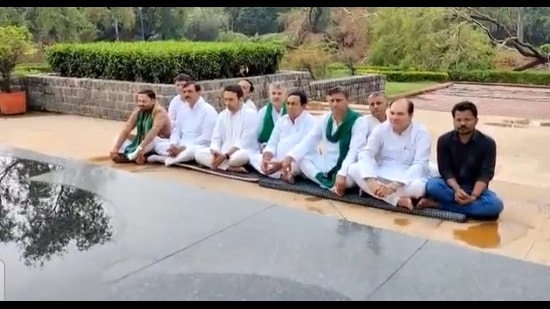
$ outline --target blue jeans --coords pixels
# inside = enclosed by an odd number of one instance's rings
[[[436,201],[440,204],[440,209],[452,212],[464,214],[469,218],[481,220],[497,220],[503,209],[503,202],[493,191],[485,190],[477,200],[467,205],[460,205],[454,201],[454,190],[449,187],[444,179],[440,178],[432,178],[428,180],[426,187],[426,195]],[[462,189],[471,195],[472,186],[466,186]]]

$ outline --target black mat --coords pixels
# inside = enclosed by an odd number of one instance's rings
[[[194,161],[191,162],[175,164],[172,166],[176,166],[205,173],[218,176],[227,178],[241,181],[257,183],[262,176],[258,173],[251,167],[247,165],[245,167],[249,173],[244,173],[228,171],[219,170],[213,170],[207,167],[202,166]]]
[[[303,194],[354,204],[369,207],[390,211],[420,216],[437,219],[462,223],[467,221],[466,215],[435,209],[418,209],[412,210],[401,207],[396,207],[369,196],[359,196],[358,192],[348,192],[342,197],[326,189],[321,188],[320,186],[310,181],[303,178],[296,178],[295,184],[289,184],[281,180],[261,177],[258,184],[262,187],[290,192]]]

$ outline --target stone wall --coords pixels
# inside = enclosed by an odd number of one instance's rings
[[[30,109],[118,120],[125,120],[135,105],[135,93],[140,90],[150,88],[156,92],[160,102],[166,107],[176,93],[174,85],[141,83],[81,78],[70,78],[47,75],[25,77],[16,81],[14,87],[27,90],[28,103]],[[264,105],[268,97],[268,85],[273,82],[281,82],[287,87],[300,88],[307,92],[312,100],[324,101],[328,89],[338,85],[348,87],[350,91],[352,103],[364,104],[367,96],[374,91],[384,91],[385,81],[384,76],[378,75],[359,76],[329,80],[311,81],[309,72],[283,72],[276,74],[248,78],[255,84],[254,101],[260,106]],[[203,89],[203,97],[220,111],[223,107],[220,98],[220,89],[227,84],[236,83],[241,79],[226,79],[222,80],[204,81],[199,82]]]

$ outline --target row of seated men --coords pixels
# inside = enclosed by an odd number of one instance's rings
[[[246,172],[245,165],[250,164],[261,174],[293,183],[296,176],[300,175],[339,195],[344,195],[347,189],[357,186],[363,192],[397,207],[414,208],[436,208],[464,214],[471,218],[483,220],[496,220],[503,209],[503,203],[488,186],[494,176],[496,157],[496,144],[493,139],[476,129],[478,114],[476,105],[467,101],[457,103],[451,111],[455,129],[440,136],[437,141],[437,166],[430,169],[431,135],[425,126],[413,120],[414,103],[407,99],[400,99],[388,104],[383,94],[373,93],[367,98],[371,114],[364,116],[349,107],[347,90],[341,86],[330,89],[327,94],[330,110],[317,119],[307,111],[307,95],[300,90],[288,92],[278,82],[269,86],[269,102],[258,111],[248,96],[253,85],[248,81],[224,87],[222,96],[226,108],[219,113],[201,96],[201,86],[184,75],[179,75],[175,80],[179,94],[172,100],[168,112],[157,102],[155,93],[150,89],[138,93],[137,105],[117,139],[110,155],[114,162],[159,162],[167,166],[192,161],[212,169]],[[130,135],[136,128],[136,136]]]

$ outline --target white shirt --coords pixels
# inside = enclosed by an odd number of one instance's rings
[[[259,151],[259,146],[257,140],[257,136],[256,132],[258,119],[257,118],[257,112],[248,108],[243,105],[240,110],[235,113],[233,113],[227,109],[223,110],[218,116],[214,129],[210,146],[211,149],[225,154],[230,148],[235,147],[243,150],[252,151]]]
[[[267,105],[264,105],[258,112],[258,126],[257,133],[259,138],[260,133],[261,134],[263,127],[265,115],[267,111]],[[278,113],[274,106],[273,105],[271,116],[274,124],[282,117],[283,108],[281,105],[281,109]]]
[[[180,95],[179,94],[175,96],[174,96],[170,102],[168,110],[169,117],[173,125],[175,123],[177,116],[177,112],[180,106],[181,105],[185,103],[184,99],[183,101]]]
[[[367,134],[370,134],[375,127],[384,122],[381,122],[375,117],[371,114],[367,115],[366,114],[365,118],[368,124],[369,129],[369,133]]]
[[[339,142],[333,143],[327,140],[326,135],[326,130],[328,121],[334,121],[331,112],[328,112],[323,115],[314,128],[301,142],[292,149],[288,155],[292,157],[297,162],[301,160],[307,154],[317,150],[317,148],[321,142],[326,146],[322,155],[323,166],[335,166],[338,160],[340,150],[339,146]],[[364,116],[360,116],[354,123],[352,130],[352,135],[348,153],[345,158],[337,175],[342,176],[347,176],[348,166],[357,161],[357,155],[360,149],[364,147],[367,139],[365,133],[368,132],[368,126]],[[332,135],[339,128],[334,122]]]
[[[210,143],[212,135],[216,122],[218,114],[213,106],[208,103],[200,96],[199,99],[192,108],[189,103],[178,103],[180,104],[175,112],[177,116],[170,138],[171,144],[176,145],[189,147],[192,146],[200,146],[207,147]]]
[[[304,111],[295,119],[294,124],[288,115],[285,115],[278,119],[269,140],[264,148],[263,153],[269,152],[273,154],[275,160],[282,160],[303,138],[306,135],[316,127],[316,118],[307,111]]]
[[[374,128],[370,135],[366,147],[360,152],[359,159],[363,166],[366,177],[380,177],[389,180],[409,184],[411,181],[428,177],[429,173],[429,161],[431,153],[431,138],[430,133],[424,125],[412,122],[406,130],[400,134],[394,131],[390,122],[387,121]]]
[[[246,99],[243,103],[244,107],[249,108],[254,111],[257,111],[257,107],[255,103],[250,99]]]

